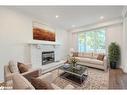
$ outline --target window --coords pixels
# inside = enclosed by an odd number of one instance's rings
[[[78,48],[79,52],[105,52],[105,29],[98,29],[96,30],[84,32],[82,32],[78,34]]]

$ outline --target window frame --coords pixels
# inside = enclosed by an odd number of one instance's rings
[[[86,33],[87,32],[97,32],[99,30],[103,30],[105,32],[104,37],[105,35],[105,38],[104,41],[105,39],[104,44],[104,51],[102,52],[101,50],[101,53],[106,53],[106,32],[106,28],[99,28],[90,30],[84,31],[80,31],[78,34],[78,51],[81,52],[90,52],[92,51],[86,51],[88,50],[81,51],[81,46],[79,46],[80,44],[79,39],[79,35],[80,33],[84,33],[84,39],[85,37],[84,46],[86,42],[85,43],[86,39],[85,35]],[[94,50],[92,52],[97,52],[99,51],[95,51],[95,47]],[[95,41],[94,43],[96,43]],[[86,47],[85,45],[84,47]]]

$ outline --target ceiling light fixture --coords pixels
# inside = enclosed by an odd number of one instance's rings
[[[57,18],[59,18],[59,15],[54,16]]]
[[[100,16],[100,19],[103,20],[104,18],[104,16]]]

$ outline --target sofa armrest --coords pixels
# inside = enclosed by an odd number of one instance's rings
[[[105,72],[107,69],[107,57],[105,56],[103,61],[104,67]]]
[[[5,82],[10,81],[8,80],[12,80],[14,73],[10,73],[12,74],[7,74],[5,77]]]
[[[14,74],[10,72],[9,67],[8,69],[8,65],[4,65],[4,81],[6,82],[12,79],[12,77]]]
[[[38,78],[43,80],[43,79],[51,83],[53,82],[53,75],[51,73],[48,73],[44,74],[38,77]]]

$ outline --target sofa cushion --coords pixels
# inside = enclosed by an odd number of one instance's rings
[[[81,53],[80,51],[78,54],[78,57],[82,57],[83,55],[82,51]]]
[[[18,64],[18,68],[21,74],[22,73],[29,71],[28,70],[28,66],[22,63],[18,62],[17,66]]]
[[[48,82],[48,81],[37,78],[33,78],[31,79],[31,83],[35,88],[36,89],[53,89],[52,85],[50,85],[52,84]]]
[[[95,59],[97,59],[98,55],[102,54],[100,55],[106,55],[103,53],[96,53],[94,52],[92,57]]]
[[[83,53],[83,57],[88,58],[92,58],[92,53]]]
[[[79,54],[78,52],[78,57],[83,57],[88,58],[92,58],[92,53],[80,52]]]
[[[98,55],[98,53],[93,53],[93,56],[91,56],[95,59],[97,59]]]
[[[49,73],[43,74],[37,78],[44,80],[42,79],[46,80],[51,83],[53,82],[54,78],[51,72],[47,72]],[[56,77],[55,76],[55,78],[56,78]]]
[[[102,61],[95,59],[88,58],[76,57],[76,59],[80,62],[82,62],[86,63],[84,62],[94,64],[103,65],[103,61]]]
[[[98,60],[94,59],[93,59],[89,62],[91,63],[101,65],[103,65],[103,61]]]
[[[101,54],[99,54],[97,58],[97,60],[103,61],[105,55]]]
[[[20,74],[15,74],[13,77],[13,89],[35,89],[27,79]]]
[[[16,62],[12,60],[10,62],[9,60],[8,67],[11,73],[19,73],[18,67],[17,66],[17,62]]]
[[[74,57],[78,60],[76,61],[85,62],[89,62],[90,60],[90,58],[77,57]]]

